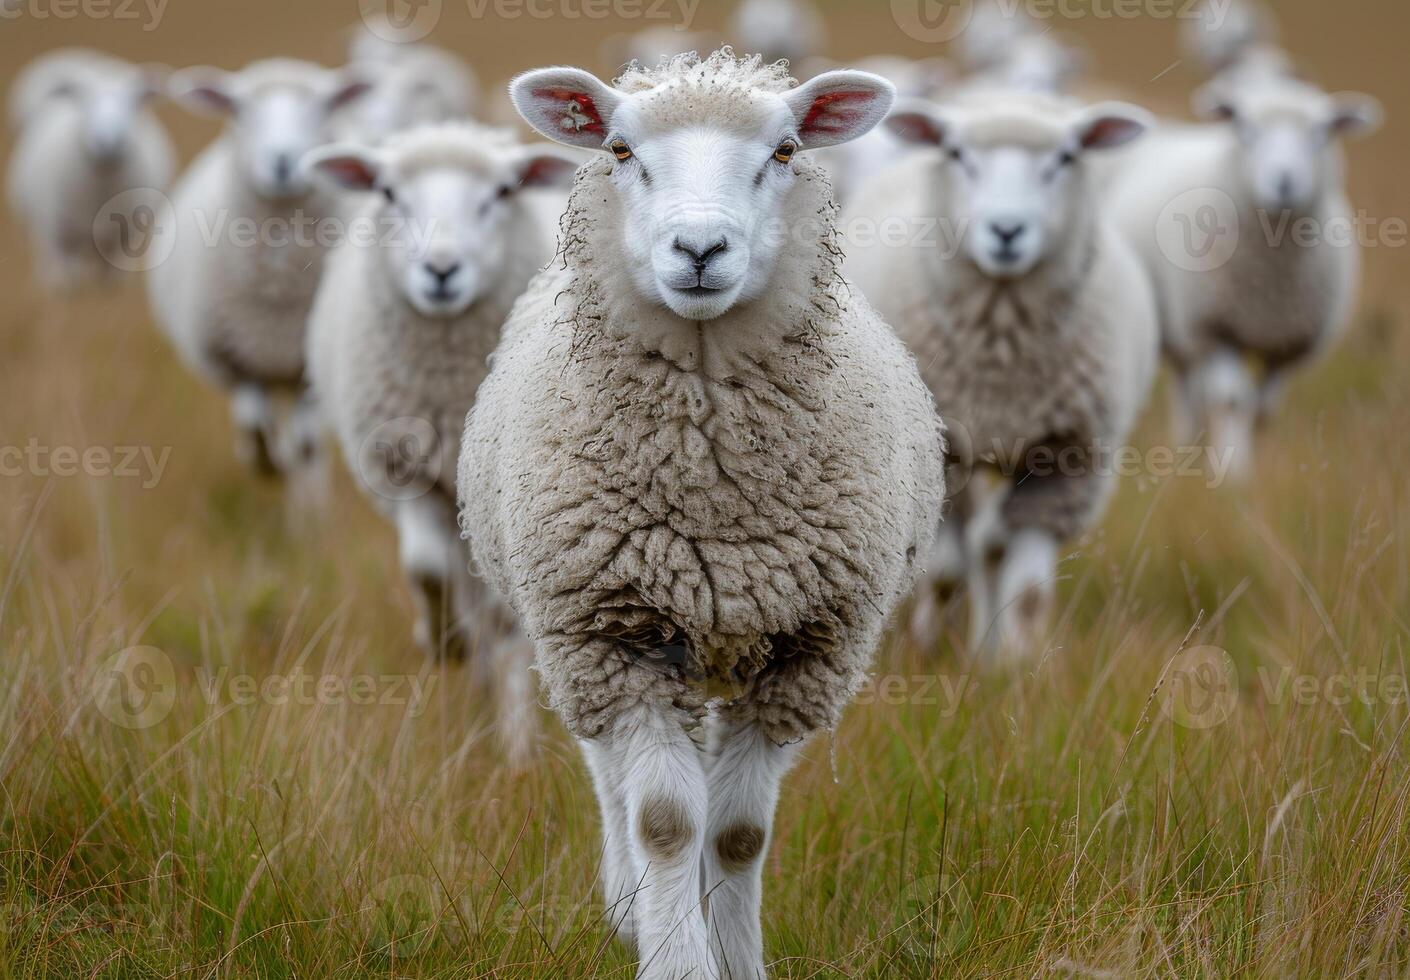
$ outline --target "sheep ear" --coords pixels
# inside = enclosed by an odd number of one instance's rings
[[[548,139],[571,146],[600,150],[607,136],[613,114],[622,102],[622,96],[590,73],[576,68],[545,68],[521,74],[509,85],[509,95],[519,113],[533,129]]]
[[[311,151],[302,158],[301,167],[305,174],[322,177],[345,189],[357,191],[368,191],[376,188],[381,174],[382,163],[373,150],[350,144],[331,144]]]
[[[551,145],[526,146],[516,167],[518,175],[520,188],[530,188],[560,187],[569,183],[581,163]]]
[[[864,135],[884,119],[895,103],[896,95],[894,86],[882,77],[857,70],[827,71],[785,95],[785,100],[795,119],[803,149],[812,149],[844,143]]]
[[[1368,135],[1379,129],[1385,116],[1380,101],[1371,96],[1359,93],[1338,93],[1333,96],[1333,114],[1329,125],[1331,132],[1339,136],[1356,137]]]
[[[1150,117],[1144,110],[1128,104],[1111,102],[1099,104],[1088,109],[1077,124],[1076,133],[1078,144],[1084,150],[1101,150],[1115,148],[1130,142],[1145,133],[1152,123]]]
[[[1196,117],[1208,121],[1231,121],[1237,116],[1237,110],[1233,103],[1221,89],[1213,85],[1205,85],[1196,91],[1192,97],[1191,104]]]
[[[328,111],[335,111],[366,94],[372,88],[372,84],[369,80],[354,72],[342,72],[337,75],[333,90],[327,100]]]
[[[925,146],[939,147],[945,144],[946,124],[930,105],[920,100],[905,100],[886,118],[886,129],[903,142]]]
[[[146,63],[139,66],[141,89],[141,95],[144,100],[160,96],[166,92],[172,75],[172,69],[167,65],[156,63]]]
[[[209,115],[232,115],[238,110],[238,99],[235,93],[234,74],[216,68],[203,66],[179,70],[172,75],[167,85],[168,95],[192,111]]]

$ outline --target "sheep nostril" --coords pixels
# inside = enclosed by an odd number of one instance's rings
[[[1279,177],[1277,184],[1277,192],[1280,199],[1285,202],[1292,200],[1294,190],[1294,183],[1292,178],[1289,174],[1284,174]]]
[[[433,263],[425,263],[426,270],[437,280],[438,284],[444,285],[452,276],[460,270],[461,264],[456,262],[444,267],[439,267]]]
[[[286,154],[281,154],[276,157],[275,164],[275,176],[279,183],[287,183],[292,174],[293,170],[292,158]]]
[[[703,269],[710,259],[728,250],[728,241],[723,238],[703,248],[686,244],[679,238],[675,238],[673,247],[690,258],[697,269]]]
[[[996,222],[991,222],[989,228],[1000,240],[1001,244],[1007,246],[1023,235],[1026,230],[1026,225],[1022,223],[1007,225]]]

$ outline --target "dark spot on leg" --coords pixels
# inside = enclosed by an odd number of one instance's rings
[[[646,801],[642,806],[639,817],[639,828],[643,846],[650,856],[659,860],[670,860],[680,855],[692,840],[692,829],[687,814],[679,803],[668,799],[654,798]]]
[[[765,833],[763,829],[751,824],[736,824],[723,832],[716,838],[716,851],[725,870],[732,872],[743,872],[761,854],[765,841]]]

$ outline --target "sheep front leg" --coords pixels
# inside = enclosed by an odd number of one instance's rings
[[[454,508],[438,494],[428,493],[398,503],[395,513],[401,562],[410,583],[416,618],[413,635],[419,647],[436,658],[461,659],[465,655],[461,632],[457,627],[453,587],[454,562],[462,561],[463,547],[456,532]]]
[[[710,941],[721,980],[762,980],[765,976],[761,922],[762,873],[782,781],[797,758],[798,745],[775,745],[755,721],[734,717],[726,710],[711,717],[708,769],[709,807],[705,861]]]
[[[914,646],[928,654],[934,654],[953,611],[956,593],[966,576],[968,568],[964,542],[964,525],[960,515],[952,515],[941,524],[932,545],[922,563],[924,573],[917,590],[909,626],[910,635]]]
[[[606,907],[607,921],[620,939],[635,950],[637,892],[644,879],[644,870],[636,861],[630,845],[626,805],[611,763],[610,752],[595,741],[583,739],[579,743],[589,769],[601,812],[603,840],[603,853],[599,878]]]
[[[331,491],[331,471],[328,454],[323,447],[323,424],[317,400],[308,388],[301,392],[292,406],[281,438],[280,455],[289,480],[288,513],[291,527],[305,527],[318,524],[327,512]]]
[[[276,414],[271,395],[261,386],[250,381],[236,385],[231,398],[231,412],[236,431],[236,456],[260,476],[272,476],[280,473],[272,446],[276,422]]]
[[[626,817],[628,844],[634,861],[642,869],[641,882],[633,904],[641,980],[716,980],[718,975],[710,962],[701,898],[701,867],[707,815],[706,779],[699,753],[684,727],[682,713],[672,707],[645,702],[620,714],[606,736],[609,756],[617,776]]]

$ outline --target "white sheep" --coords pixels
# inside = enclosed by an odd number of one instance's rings
[[[766,63],[784,59],[793,64],[800,64],[806,59],[821,54],[827,45],[826,22],[812,0],[741,0],[731,17],[729,24],[730,41],[736,49],[761,56]]]
[[[1289,375],[1327,350],[1349,319],[1359,283],[1359,248],[1356,219],[1346,195],[1339,138],[1367,133],[1377,126],[1382,112],[1373,98],[1353,93],[1330,95],[1305,82],[1272,74],[1231,86],[1212,83],[1196,99],[1201,113],[1219,121],[1201,125],[1166,124],[1122,161],[1111,187],[1111,209],[1139,254],[1155,286],[1164,352],[1175,373],[1175,438],[1183,443],[1203,435],[1236,476],[1248,474],[1254,424],[1268,420]]]
[[[470,66],[452,52],[424,43],[396,43],[381,39],[365,29],[355,34],[349,48],[351,70],[372,86],[368,93],[347,107],[333,125],[337,138],[373,144],[396,132],[429,123],[470,119],[479,106],[479,85]]]
[[[319,424],[314,406],[304,393],[304,332],[325,252],[339,230],[329,225],[335,197],[313,186],[298,166],[304,154],[322,142],[329,117],[368,88],[360,78],[302,61],[271,58],[233,73],[211,68],[190,68],[173,77],[172,93],[190,107],[230,118],[226,132],[197,157],[172,191],[175,247],[169,258],[149,271],[148,294],[156,319],[190,366],[231,394],[239,455],[262,472],[284,472],[295,479],[296,494],[317,471]]]
[[[40,59],[21,76],[12,95],[11,112],[20,129],[8,176],[9,205],[28,231],[37,277],[50,290],[63,291],[140,266],[155,223],[155,204],[172,176],[174,154],[167,132],[145,105],[161,86],[164,75],[159,67],[134,65],[93,52],[71,49]]]
[[[490,582],[509,596],[534,644],[547,699],[583,747],[602,809],[605,840],[604,886],[613,924],[637,946],[643,977],[762,977],[761,869],[781,780],[810,732],[831,727],[862,679],[892,611],[913,583],[918,552],[929,545],[943,492],[942,428],[910,355],[839,271],[833,207],[825,175],[797,152],[858,137],[880,120],[894,99],[888,82],[860,72],[832,72],[794,89],[784,66],[736,59],[727,47],[702,61],[687,55],[654,69],[634,68],[610,87],[578,68],[547,68],[517,77],[510,94],[532,127],[550,138],[609,155],[581,169],[564,221],[562,258],[540,274],[517,305],[467,423],[458,475],[463,527]],[[706,708],[705,681],[730,687],[732,697]]]
[[[309,321],[308,373],[324,417],[336,432],[354,476],[398,529],[401,561],[412,586],[418,643],[432,655],[458,658],[478,646],[477,666],[500,682],[501,734],[517,756],[532,727],[533,696],[512,615],[484,593],[471,573],[457,523],[455,473],[464,422],[512,304],[554,252],[555,226],[544,222],[530,201],[537,189],[563,182],[578,166],[560,153],[519,145],[510,132],[469,124],[420,127],[390,138],[380,150],[336,144],[313,151],[304,164],[353,192],[377,192],[357,213],[349,237],[330,254]],[[390,231],[356,238],[356,225]]]
[[[1083,109],[1057,98],[1029,93],[992,93],[942,105],[915,103],[894,113],[887,126],[925,149],[867,183],[845,212],[849,274],[914,352],[951,433],[951,508],[929,561],[932,580],[918,598],[912,626],[918,644],[935,644],[946,592],[963,582],[969,594],[971,647],[988,657],[1013,658],[1040,644],[1053,601],[1059,547],[1095,523],[1113,486],[1110,455],[1122,445],[1147,397],[1157,358],[1153,299],[1138,262],[1099,208],[1086,156],[1124,143],[1143,132],[1145,114],[1136,108],[1113,102]]]
[[[1055,93],[1066,92],[1086,69],[1088,57],[1076,39],[1050,29],[1048,25],[1040,23],[1021,5],[1006,4],[1000,0],[989,0],[973,7],[969,23],[959,39],[959,52],[970,73],[960,87],[951,87],[951,98],[967,90],[1002,89]]]
[[[1181,44],[1187,55],[1210,75],[1216,75],[1236,66],[1250,50],[1261,49],[1269,50],[1277,39],[1277,23],[1270,10],[1259,0],[1207,0],[1199,5],[1196,17],[1184,19],[1181,36]]]

